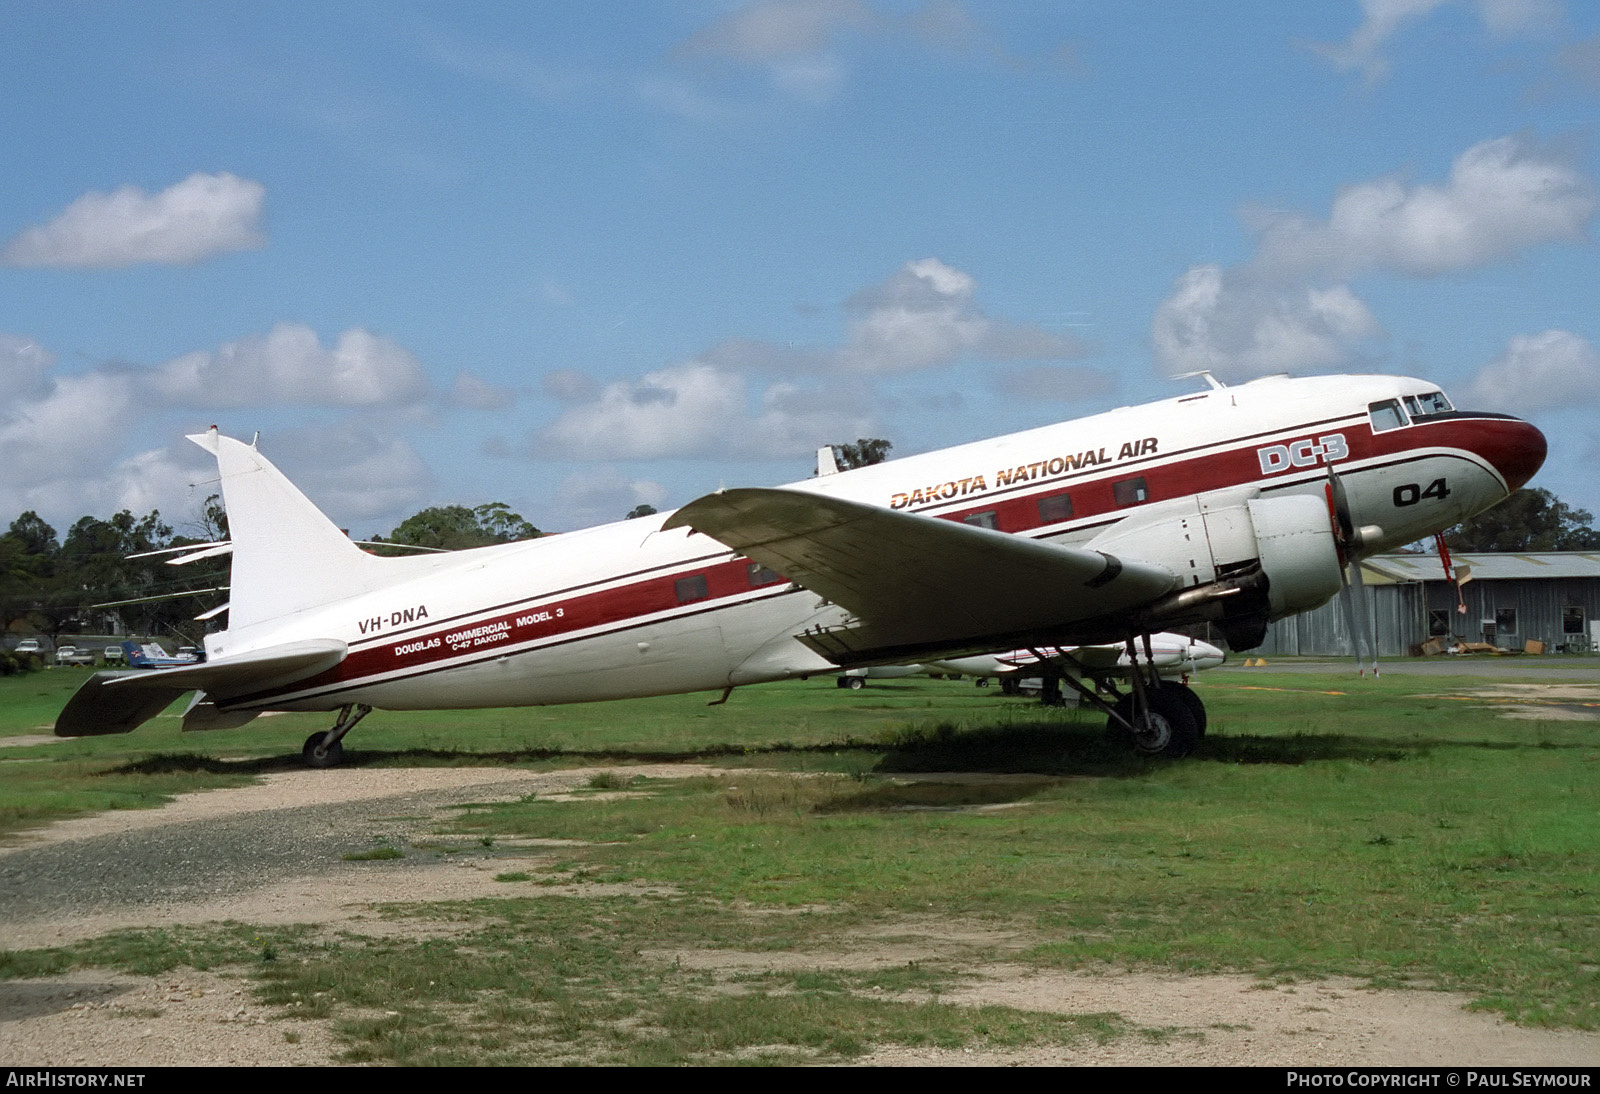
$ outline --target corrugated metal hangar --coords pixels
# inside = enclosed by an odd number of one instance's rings
[[[1522,651],[1529,640],[1544,643],[1547,652],[1600,653],[1600,552],[1544,552],[1540,553],[1461,553],[1452,558],[1464,578],[1459,589],[1447,580],[1439,557],[1434,554],[1389,554],[1372,557],[1362,565],[1380,655],[1409,655],[1430,638],[1490,643],[1505,649]],[[1321,656],[1355,656],[1344,611],[1338,597],[1319,609],[1275,623],[1257,654],[1303,654]]]

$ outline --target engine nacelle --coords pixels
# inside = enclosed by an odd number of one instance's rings
[[[1249,501],[1247,506],[1254,528],[1257,556],[1267,580],[1268,618],[1272,621],[1318,607],[1340,591],[1342,580],[1339,557],[1326,504],[1314,496],[1299,495]]]
[[[1261,498],[1254,489],[1183,499],[1129,517],[1089,543],[1089,547],[1119,556],[1163,565],[1181,577],[1184,587],[1153,605],[1139,625],[1154,629],[1202,621],[1218,623],[1235,649],[1249,649],[1263,641],[1267,623],[1322,605],[1341,589],[1341,566],[1325,501],[1313,494]]]

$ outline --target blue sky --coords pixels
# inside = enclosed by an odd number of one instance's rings
[[[194,518],[211,470],[181,435],[212,425],[250,437],[344,527],[382,533],[423,505],[504,500],[546,531],[617,519],[640,501],[669,508],[719,486],[804,478],[817,445],[883,435],[903,455],[1183,392],[1199,382],[1171,377],[1203,367],[1230,383],[1273,372],[1398,372],[1436,378],[1459,404],[1528,415],[1551,436],[1552,458],[1536,483],[1599,513],[1600,265],[1593,240],[1600,161],[1600,6],[1551,0],[1381,0],[1207,5],[850,0],[576,4],[38,4],[0,0],[8,63],[0,72],[0,132],[8,168],[0,196],[0,520],[32,507],[62,530],[81,514],[157,508],[180,527]]]

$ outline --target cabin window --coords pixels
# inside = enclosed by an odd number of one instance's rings
[[[675,589],[678,603],[683,604],[706,599],[709,595],[706,574],[697,574],[678,579],[675,583]]]
[[[1149,495],[1145,476],[1119,481],[1113,484],[1113,491],[1115,504],[1120,507],[1133,505],[1142,503],[1148,500]]]
[[[1408,424],[1398,400],[1387,400],[1369,404],[1369,418],[1373,434],[1402,427]]]
[[[1037,506],[1040,521],[1045,524],[1057,523],[1071,519],[1073,515],[1072,501],[1069,495],[1061,494],[1038,499]]]
[[[1519,633],[1516,608],[1497,608],[1496,613],[1495,624],[1497,633],[1508,634],[1515,634]]]
[[[997,511],[991,510],[970,514],[963,518],[963,523],[992,530],[998,530]]]
[[[1404,405],[1412,420],[1450,412],[1454,409],[1442,392],[1436,391],[1418,396],[1405,396]]]
[[[754,588],[774,584],[785,580],[782,575],[771,569],[755,562],[749,562],[747,569],[749,587]]]

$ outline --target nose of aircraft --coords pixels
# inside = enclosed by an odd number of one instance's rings
[[[1194,662],[1198,669],[1204,669],[1218,666],[1224,663],[1226,659],[1226,653],[1221,649],[1201,640],[1193,639],[1188,651],[1189,659]]]
[[[1530,423],[1508,416],[1479,421],[1471,447],[1491,464],[1506,482],[1509,491],[1514,492],[1527,483],[1541,467],[1547,455],[1547,441],[1542,432]]]

